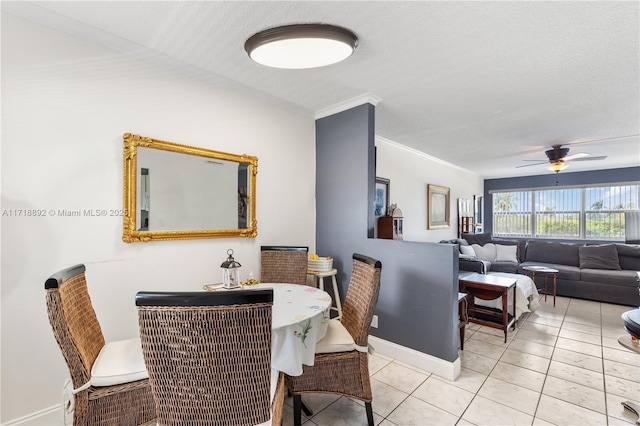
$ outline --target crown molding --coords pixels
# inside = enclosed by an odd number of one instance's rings
[[[383,99],[371,93],[366,93],[366,94],[355,97],[333,105],[319,110],[315,114],[315,120],[319,119],[342,112],[347,110],[364,104],[369,103],[375,106]]]
[[[376,135],[375,138],[376,143],[381,142],[404,150],[423,157],[430,160],[446,166],[451,167],[463,171],[478,174],[477,172],[470,170],[446,161],[409,147],[388,139],[378,135]]]

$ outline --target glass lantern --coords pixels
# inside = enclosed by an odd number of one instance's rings
[[[221,264],[223,276],[222,280],[223,284],[223,288],[232,289],[240,287],[240,279],[239,272],[241,264],[234,260],[233,256],[233,250],[229,249],[227,252],[228,256],[227,260]]]

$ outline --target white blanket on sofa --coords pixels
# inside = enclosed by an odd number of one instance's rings
[[[536,287],[531,278],[525,275],[499,272],[490,272],[486,275],[491,275],[509,278],[517,278],[516,289],[516,320],[524,313],[529,312],[535,312],[539,307],[539,294]],[[502,310],[502,296],[494,300],[484,300],[475,298],[475,304]],[[508,312],[513,312],[513,291],[511,288],[508,295]]]

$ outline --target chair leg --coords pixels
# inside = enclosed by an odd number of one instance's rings
[[[373,416],[372,407],[371,403],[365,403],[365,405],[367,417],[368,426],[374,426],[374,421]]]
[[[301,402],[301,408],[307,417],[311,417],[313,416],[313,412],[300,398]],[[287,396],[290,397],[292,396],[291,392],[288,388],[287,390]]]
[[[304,412],[307,417],[311,417],[313,416],[313,412],[301,399],[301,407],[303,412]]]
[[[293,397],[294,420],[294,426],[301,426],[301,417],[302,415],[301,410],[302,402],[301,395],[299,394],[294,394]]]

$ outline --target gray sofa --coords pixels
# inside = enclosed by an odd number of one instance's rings
[[[460,258],[460,270],[483,272],[493,271],[525,274],[523,268],[527,266],[545,266],[558,270],[557,285],[557,295],[638,307],[640,303],[640,245],[622,244],[603,244],[599,245],[536,240],[508,240],[491,238],[491,234],[463,235],[464,241],[457,240],[457,244],[464,244],[484,246],[489,243],[496,245],[515,245],[517,254],[515,259],[508,261],[498,259],[490,262],[482,262],[478,259]]]

